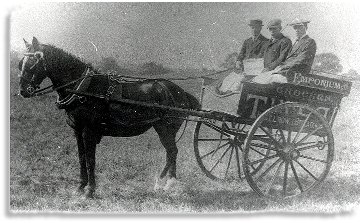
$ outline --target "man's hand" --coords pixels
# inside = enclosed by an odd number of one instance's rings
[[[278,73],[283,69],[281,68],[283,67],[280,66],[276,67],[273,71],[273,73]]]

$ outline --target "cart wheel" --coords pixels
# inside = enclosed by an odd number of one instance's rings
[[[197,162],[203,172],[211,179],[224,182],[230,182],[243,180],[245,177],[241,166],[242,146],[247,133],[247,128],[251,127],[238,123],[223,122],[215,120],[203,119],[198,121],[194,134],[194,149]]]
[[[243,168],[247,181],[254,191],[260,195],[273,199],[277,199],[297,196],[312,189],[324,180],[330,169],[333,160],[334,152],[334,141],[331,129],[324,117],[314,109],[307,105],[291,102],[280,104],[267,110],[259,116],[252,126],[245,141],[243,156]],[[262,162],[265,164],[255,172],[255,165]]]

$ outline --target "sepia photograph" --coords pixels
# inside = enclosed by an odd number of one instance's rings
[[[337,214],[354,212],[360,205],[360,11],[355,2],[70,2],[30,2],[13,6],[8,16],[9,72],[7,80],[9,88],[9,113],[8,183],[6,187],[8,194],[7,210],[13,215],[30,214],[118,214],[122,215],[147,214],[230,214],[239,216],[253,214]]]

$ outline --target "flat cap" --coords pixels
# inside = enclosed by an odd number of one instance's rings
[[[263,20],[256,19],[254,20],[250,20],[249,24],[247,25],[252,26],[263,26],[262,21]]]
[[[274,19],[272,20],[268,23],[267,28],[277,27],[281,27],[281,23],[282,23],[281,19]]]
[[[303,19],[295,18],[292,22],[287,25],[293,26],[304,25],[305,25],[309,23],[311,21]]]

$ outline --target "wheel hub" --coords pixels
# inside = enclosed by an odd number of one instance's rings
[[[300,152],[296,149],[295,145],[291,144],[288,144],[282,149],[281,153],[281,157],[282,157],[284,161],[289,161],[298,159],[300,155]]]

